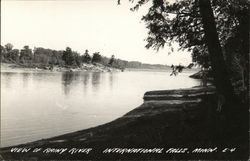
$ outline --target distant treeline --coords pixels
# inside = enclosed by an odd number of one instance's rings
[[[54,65],[65,67],[81,67],[85,63],[90,64],[94,64],[98,63],[107,66],[121,69],[128,68],[151,69],[169,69],[169,66],[165,65],[155,64],[147,64],[136,61],[127,61],[119,59],[116,59],[114,55],[111,56],[111,58],[106,57],[97,52],[90,54],[88,50],[86,50],[82,54],[72,50],[69,46],[64,50],[57,50],[47,49],[40,47],[36,47],[32,50],[28,45],[24,46],[22,50],[14,49],[12,44],[9,43],[1,47],[1,62],[19,64],[28,67],[43,67],[56,66]]]

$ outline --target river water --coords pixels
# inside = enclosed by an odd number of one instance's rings
[[[55,72],[21,71],[16,72],[6,71],[1,71],[1,147],[24,143],[80,130],[109,122],[123,115],[143,103],[143,95],[146,91],[153,90],[159,90],[185,88],[199,85],[198,81],[187,77],[193,72],[184,72],[177,76],[170,76],[170,71],[131,71],[107,73],[95,72]]]

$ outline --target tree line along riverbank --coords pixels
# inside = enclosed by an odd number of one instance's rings
[[[84,53],[79,53],[81,52],[73,51],[69,46],[64,50],[58,50],[48,49],[40,47],[36,47],[32,49],[27,45],[22,48],[24,49],[14,49],[14,47],[11,43],[7,43],[7,44],[3,46],[1,44],[1,63],[9,63],[14,64],[18,67],[39,69],[48,70],[60,70],[64,69],[87,70],[101,70],[108,71],[113,69],[124,70],[125,68],[148,69],[170,69],[170,67],[166,65],[156,64],[149,64],[143,63],[136,61],[128,61],[117,58],[113,55],[110,57],[103,56],[100,52],[95,52],[91,53],[86,49]]]

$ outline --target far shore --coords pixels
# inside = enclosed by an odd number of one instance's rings
[[[52,67],[47,66],[45,67],[39,67],[38,65],[28,66],[23,65],[19,64],[9,63],[1,63],[1,71],[35,71],[52,72],[63,72],[70,71],[68,72],[81,71],[85,71],[102,72],[116,72],[121,71],[121,69],[110,67],[105,66],[101,64],[95,63],[97,64],[82,64],[82,66],[81,67],[77,67],[71,66],[73,67],[61,66],[55,65]]]
[[[33,71],[38,72],[76,72],[84,71],[95,72],[115,72],[132,71],[136,71],[140,72],[141,71],[151,71],[156,72],[160,71],[165,72],[171,72],[172,70],[168,68],[127,68],[123,69],[112,67],[105,66],[101,64],[95,63],[97,64],[82,64],[82,66],[80,67],[72,67],[60,66],[56,65],[51,69],[49,66],[45,67],[39,67],[34,65],[32,66],[26,66],[21,64],[11,63],[5,63],[1,62],[1,72],[20,72],[24,71],[31,72]],[[185,70],[185,72],[196,73],[200,71],[201,70],[197,68],[194,69],[189,69]]]

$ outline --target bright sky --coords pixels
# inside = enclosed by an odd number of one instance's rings
[[[174,51],[170,55],[167,53],[171,52],[170,48],[165,48],[157,52],[153,50],[149,50],[145,48],[146,43],[144,40],[147,36],[147,30],[144,23],[141,19],[142,15],[146,13],[150,4],[142,7],[137,12],[133,12],[128,9],[136,4],[128,3],[128,0],[121,0],[121,5],[117,5],[117,0],[76,0],[72,1],[68,0],[52,1],[26,1],[18,0],[15,1],[1,0],[1,44],[3,45],[9,42],[13,44],[15,48],[21,49],[25,45],[29,45],[31,48],[36,47],[41,47],[60,50],[64,50],[68,46],[72,48],[75,51],[82,53],[87,49],[92,53],[95,52],[99,52],[103,55],[109,57],[114,54],[116,58],[132,61],[140,61],[145,63],[158,64],[181,64],[186,65],[191,62],[190,54],[184,51],[177,51],[177,45],[174,46]]]

